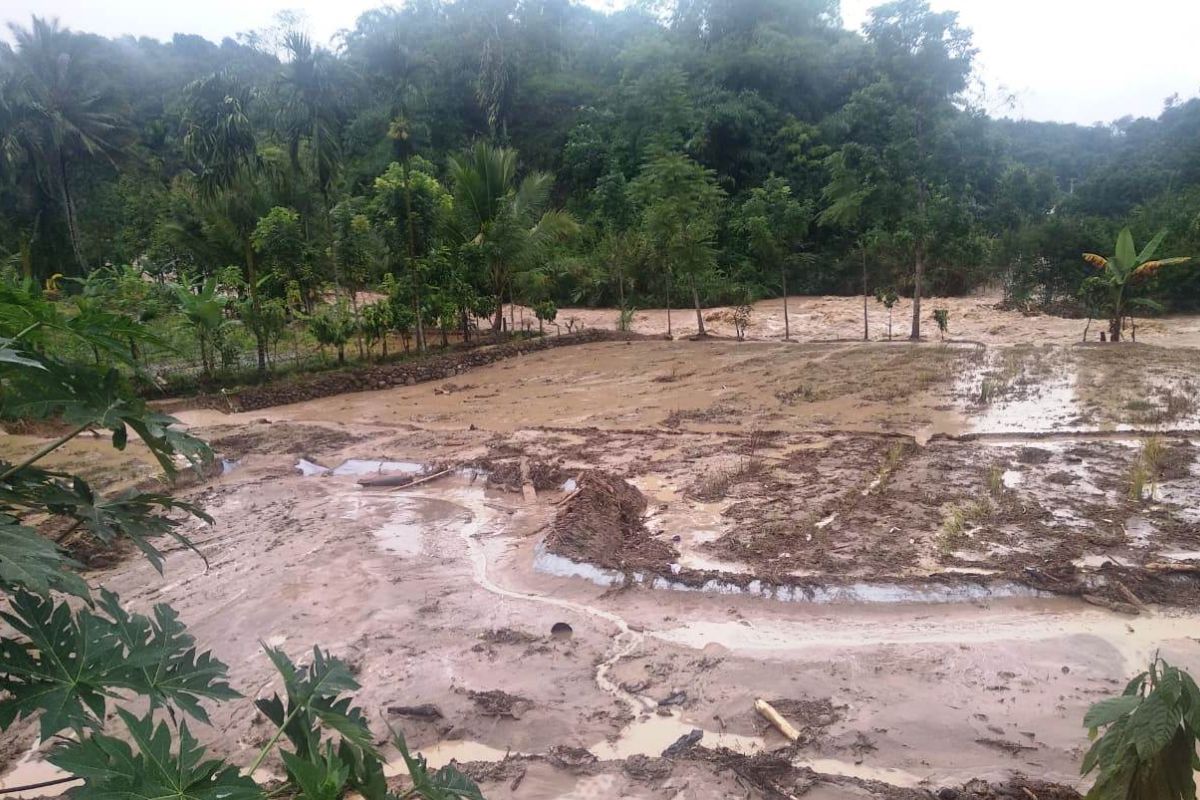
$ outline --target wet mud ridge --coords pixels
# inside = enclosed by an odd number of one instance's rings
[[[607,341],[629,341],[645,337],[635,334],[599,329],[590,329],[574,333],[515,340],[499,344],[488,344],[393,365],[378,365],[302,376],[215,395],[202,395],[168,406],[203,407],[232,412],[257,410],[285,404],[355,392],[377,390],[451,378],[473,369],[511,358],[561,347]]]
[[[1010,565],[982,574],[954,571],[954,567],[921,576],[887,571],[887,565],[862,577],[828,575],[823,577],[780,579],[770,563],[777,550],[746,560],[744,569],[699,569],[682,565],[681,552],[668,541],[654,535],[644,522],[648,503],[641,491],[624,479],[600,470],[589,470],[581,473],[576,490],[559,505],[536,566],[544,571],[588,578],[602,585],[646,585],[654,588],[734,594],[745,593],[786,601],[815,602],[949,602],[1011,596],[1034,596],[1045,593],[1082,597],[1086,601],[1121,613],[1137,615],[1148,603],[1200,607],[1200,565],[1195,560],[1136,564],[1104,559],[1093,569],[1081,570],[1070,558],[1014,559]],[[793,532],[790,542],[777,543],[774,547],[804,547]],[[736,529],[722,538],[740,538]]]

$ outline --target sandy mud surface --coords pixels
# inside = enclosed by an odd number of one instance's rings
[[[261,641],[301,659],[318,643],[350,663],[363,687],[357,698],[372,719],[398,724],[433,763],[465,762],[491,797],[921,797],[946,786],[971,797],[1070,797],[1026,779],[1086,789],[1076,773],[1087,739],[1080,720],[1089,704],[1113,693],[1156,652],[1194,671],[1200,668],[1200,473],[1194,384],[1200,352],[1178,345],[1200,327],[1194,318],[1144,324],[1137,345],[1076,346],[1082,322],[1001,314],[964,299],[951,321],[979,313],[968,343],[603,342],[548,350],[470,370],[454,378],[230,415],[203,409],[179,415],[229,463],[223,475],[178,491],[205,506],[216,522],[189,530],[210,566],[184,550],[169,552],[164,578],[138,558],[108,559],[88,575],[140,610],[171,602],[201,642],[226,662],[245,700],[221,704],[199,736],[216,751],[247,764],[271,732],[250,701],[275,687]],[[115,487],[153,472],[140,461],[113,471],[100,442],[82,441],[66,452]],[[45,775],[28,727],[6,744],[7,786]],[[802,733],[791,746],[753,710],[756,697],[771,701]],[[851,324],[854,300],[797,299],[793,335],[806,306]],[[28,434],[0,437],[6,456],[40,441]],[[663,752],[695,730],[700,744]],[[413,716],[410,708],[427,704],[438,713]]]

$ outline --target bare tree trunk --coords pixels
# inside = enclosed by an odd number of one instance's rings
[[[790,330],[788,308],[788,292],[786,276],[786,268],[781,266],[781,282],[783,297],[783,312],[785,327],[785,334],[784,341],[790,341]]]
[[[364,343],[362,329],[360,312],[357,297],[357,288],[352,285],[350,291],[355,324],[355,337],[360,360],[364,359]]]
[[[694,276],[691,280],[691,288],[695,309],[698,327],[698,336],[707,336],[705,327],[697,288]]]
[[[244,241],[244,248],[247,272],[247,280],[253,312],[256,318],[256,322],[260,323],[262,318],[260,300],[258,294],[257,277],[252,244],[248,236]],[[263,376],[267,373],[266,354],[266,344],[259,328],[261,325],[257,324],[251,327],[256,342],[258,375]]]
[[[916,248],[912,322],[910,340],[920,340],[920,309],[923,277],[925,266],[925,250],[923,241],[918,241]]]
[[[667,304],[667,322],[668,330],[667,332],[668,338],[672,338],[671,302],[672,278],[672,273],[668,270],[667,274],[668,278],[667,297],[666,296]]]
[[[412,212],[411,186],[409,172],[409,159],[405,158],[402,163],[405,195],[405,206],[407,229],[408,266],[412,283],[413,302],[415,315],[416,344],[419,352],[423,352],[427,349],[421,307],[421,281],[416,263],[415,242],[415,229]]]
[[[861,246],[862,264],[863,303],[864,341],[869,341],[868,293],[868,284],[867,267],[865,249],[865,245]]]
[[[58,166],[61,197],[70,240],[74,255],[81,275],[87,274],[87,266],[82,253],[82,247],[73,197],[70,190],[65,154],[59,149]]]

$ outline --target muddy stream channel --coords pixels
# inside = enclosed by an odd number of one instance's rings
[[[611,676],[618,664],[650,639],[699,652],[719,652],[728,657],[784,661],[815,651],[843,650],[851,660],[857,650],[999,645],[1018,650],[1030,645],[1062,651],[1064,661],[1081,637],[1118,653],[1117,674],[1133,672],[1155,653],[1177,644],[1194,645],[1200,616],[1176,611],[1149,611],[1132,622],[1126,617],[1014,585],[996,584],[931,592],[917,587],[865,582],[826,592],[788,595],[786,604],[717,581],[698,589],[656,580],[650,594],[680,590],[687,592],[688,619],[654,627],[630,622],[601,597],[557,587],[582,580],[602,586],[619,585],[624,575],[547,553],[539,535],[534,542],[506,542],[504,517],[488,499],[482,474],[462,470],[394,494],[395,516],[375,532],[380,548],[409,557],[421,551],[421,539],[438,530],[457,530],[476,585],[492,595],[588,619],[612,632],[606,654],[595,666],[593,678],[598,688],[622,703],[633,717],[618,734],[591,743],[587,748],[601,760],[658,755],[682,737],[701,732],[703,744],[749,754],[780,746],[762,736],[731,733],[690,720],[677,708],[666,711],[656,698],[629,691]],[[793,763],[820,772],[913,787],[928,784],[931,776],[889,766],[871,766],[855,760],[797,756]],[[471,761],[498,761],[514,753],[473,740],[437,743],[422,749],[432,765]],[[753,621],[711,618],[732,594],[752,604],[807,605],[821,613],[761,615]],[[377,467],[369,462],[345,464],[332,474],[346,475]],[[503,549],[517,551],[518,558],[493,558]],[[420,465],[404,462],[394,468],[415,473]],[[574,489],[573,481],[562,486],[555,502]],[[550,587],[538,590],[520,587],[545,584],[546,576],[554,580]],[[944,780],[971,776],[938,770]],[[643,490],[664,489],[650,481]],[[390,768],[401,772],[402,761]]]

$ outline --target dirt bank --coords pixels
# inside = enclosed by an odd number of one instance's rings
[[[603,341],[629,341],[637,336],[601,329],[592,329],[569,334],[514,340],[495,345],[486,345],[437,354],[397,364],[385,364],[295,376],[278,381],[210,395],[202,395],[177,403],[165,400],[164,407],[211,408],[222,411],[248,411],[341,394],[448,379],[475,368],[507,359],[561,347]]]

